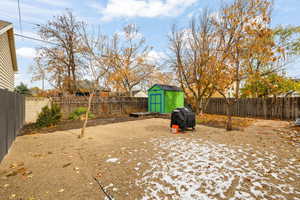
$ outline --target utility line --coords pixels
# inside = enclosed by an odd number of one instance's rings
[[[20,32],[23,33],[22,30],[22,20],[21,15],[20,4],[20,0],[18,0],[18,8],[19,20]]]
[[[32,22],[25,20],[22,18],[22,23],[24,23],[36,26],[40,26],[40,24]],[[0,15],[8,18],[17,19],[18,21],[18,17],[15,17],[8,15],[5,13],[1,11],[0,10]]]
[[[55,45],[59,45],[53,42],[46,41],[41,39],[34,38],[29,36],[27,36],[20,34],[16,33],[13,35],[20,37],[28,39],[37,41],[50,44]]]

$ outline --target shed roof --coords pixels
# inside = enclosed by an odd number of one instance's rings
[[[12,23],[6,21],[0,20],[0,35],[7,33],[8,37],[9,43],[11,54],[12,62],[14,71],[16,71],[18,70],[17,63],[16,53],[14,37],[13,27]]]
[[[156,86],[157,86],[164,90],[169,91],[182,91],[182,89],[176,86],[167,85],[161,84],[155,84],[148,90],[152,90],[150,89]]]

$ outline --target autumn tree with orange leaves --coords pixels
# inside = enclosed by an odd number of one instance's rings
[[[236,0],[233,4],[222,7],[218,17],[214,21],[217,31],[219,47],[219,61],[222,68],[219,81],[221,83],[215,84],[217,91],[223,96],[226,103],[227,113],[228,118],[226,128],[228,130],[232,130],[231,116],[232,114],[232,108],[240,96],[240,81],[253,77],[252,74],[271,73],[275,69],[268,68],[270,63],[275,62],[281,54],[281,49],[276,47],[274,41],[272,40],[273,32],[270,27],[271,17],[271,9],[272,3],[268,0]],[[226,92],[234,83],[236,86],[234,99],[229,98],[226,96]]]
[[[205,110],[205,106],[212,94],[216,92],[220,93],[226,102],[227,114],[228,118],[226,128],[228,130],[232,130],[231,115],[233,106],[240,97],[240,82],[255,77],[262,77],[268,74],[276,72],[280,69],[271,64],[284,56],[283,49],[275,44],[272,30],[270,27],[272,2],[268,0],[236,0],[231,4],[223,5],[217,13],[213,14],[205,10],[200,17],[195,19],[190,22],[190,26],[184,30],[179,30],[173,29],[170,39],[170,48],[173,55],[171,59],[171,65],[176,73],[177,79],[184,91],[187,98],[191,100],[196,112],[200,113]],[[228,98],[227,91],[235,84],[235,93],[234,98]]]

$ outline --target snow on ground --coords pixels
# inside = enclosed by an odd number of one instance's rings
[[[228,146],[198,139],[184,138],[163,138],[150,141],[156,146],[160,147],[161,150],[156,155],[154,160],[149,160],[150,169],[144,172],[141,179],[136,181],[136,185],[143,188],[145,192],[142,200],[155,199],[183,199],[187,200],[196,199],[203,200],[210,199],[223,199],[238,200],[242,199],[253,200],[257,199],[276,200],[294,199],[295,200],[300,198],[300,188],[293,187],[294,183],[300,180],[300,164],[295,159],[281,160],[279,166],[279,158],[271,152],[258,152],[249,146]]]
[[[116,158],[110,158],[105,161],[107,162],[112,162],[113,163],[118,161],[120,159]]]

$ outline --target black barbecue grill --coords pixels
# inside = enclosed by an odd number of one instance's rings
[[[193,130],[195,129],[196,122],[195,117],[195,113],[190,110],[190,109],[184,107],[182,108],[176,108],[176,109],[172,111],[171,118],[171,122],[170,127],[172,127],[172,125],[178,125],[180,129],[180,130],[184,132],[186,130],[190,128]]]

